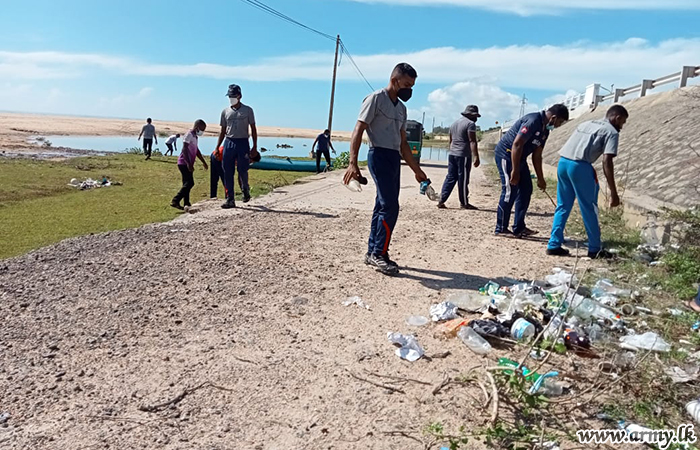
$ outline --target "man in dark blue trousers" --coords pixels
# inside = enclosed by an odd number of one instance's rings
[[[469,203],[469,185],[472,160],[475,168],[480,165],[476,132],[477,131],[476,122],[480,116],[477,105],[468,105],[460,118],[451,125],[449,135],[448,173],[443,185],[440,200],[437,207],[441,209],[446,209],[445,203],[457,184],[461,209],[479,209]]]
[[[389,258],[388,250],[394,228],[398,219],[401,163],[402,157],[413,171],[418,182],[426,181],[427,177],[413,157],[406,138],[407,109],[403,103],[410,99],[417,75],[416,70],[407,63],[400,63],[394,68],[388,87],[377,91],[365,98],[351,139],[349,165],[344,177],[345,185],[354,179],[359,181],[362,177],[358,164],[358,159],[363,133],[367,131],[370,147],[368,155],[368,168],[374,180],[377,191],[368,244],[368,251],[365,257],[365,263],[374,266],[382,273],[388,275],[397,275],[399,271],[398,265]]]
[[[525,218],[529,206],[533,188],[527,157],[532,155],[533,165],[538,179],[537,183],[539,188],[544,191],[546,187],[542,166],[542,153],[548,137],[551,130],[559,127],[569,119],[569,113],[567,107],[561,104],[557,104],[544,111],[528,114],[517,120],[496,146],[495,153],[495,162],[498,169],[502,185],[502,191],[499,202],[495,232],[496,236],[525,237],[538,233],[526,227]],[[514,205],[515,211],[512,232],[507,228]]]

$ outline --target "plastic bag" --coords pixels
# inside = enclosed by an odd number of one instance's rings
[[[397,356],[410,362],[413,362],[421,358],[424,354],[424,350],[417,341],[415,336],[411,335],[405,335],[395,332],[396,333],[388,332],[387,335],[388,340],[392,343],[401,346],[395,352]]]

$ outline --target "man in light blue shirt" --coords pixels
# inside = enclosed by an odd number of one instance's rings
[[[627,110],[620,105],[614,105],[607,112],[605,119],[585,122],[580,124],[561,150],[558,166],[558,184],[557,189],[558,203],[554,218],[551,236],[547,248],[547,255],[568,256],[570,252],[562,247],[564,239],[564,229],[575,200],[578,200],[588,239],[588,256],[592,258],[612,258],[612,254],[602,249],[598,212],[598,200],[599,186],[596,172],[593,165],[600,156],[604,156],[603,167],[610,192],[610,207],[617,207],[620,203],[615,183],[613,158],[618,154],[619,133],[629,117]]]

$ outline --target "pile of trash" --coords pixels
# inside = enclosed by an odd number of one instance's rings
[[[610,360],[600,364],[599,368],[607,373],[631,368],[637,351],[669,352],[672,346],[653,331],[636,332],[624,318],[651,310],[633,305],[630,299],[634,296],[630,290],[617,287],[611,280],[599,279],[590,290],[576,289],[578,282],[575,275],[562,269],[556,268],[543,281],[517,282],[507,287],[491,281],[478,291],[460,291],[448,295],[444,301],[430,307],[428,317],[410,315],[406,324],[416,327],[424,326],[431,322],[435,323],[435,336],[441,338],[459,338],[470,350],[479,355],[489,355],[495,346],[511,345],[518,342],[531,343],[536,339],[538,343],[528,357],[539,362],[549,353],[543,348],[551,348],[558,352],[572,352],[581,356],[596,357],[596,345],[606,343],[615,343],[621,351]],[[544,374],[529,371],[527,365],[503,357],[498,361],[505,374],[517,369],[531,384],[530,394],[563,395],[565,385],[554,380],[558,374],[555,370]],[[397,356],[412,362],[422,358],[424,351],[415,336],[388,332],[389,341],[400,347],[396,352]],[[640,326],[645,326],[645,321],[639,321]]]
[[[87,190],[95,188],[107,187],[112,186],[120,186],[123,184],[121,182],[111,181],[108,177],[103,177],[101,181],[94,180],[91,178],[86,178],[85,180],[81,181],[73,177],[68,184],[70,186],[82,190]]]

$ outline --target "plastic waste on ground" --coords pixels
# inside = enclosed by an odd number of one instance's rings
[[[349,306],[355,304],[360,307],[365,309],[370,310],[370,306],[365,303],[364,302],[359,296],[352,296],[354,297],[350,297],[345,301],[343,303],[344,306]]]
[[[459,330],[457,334],[464,344],[468,347],[474,352],[478,354],[483,355],[488,354],[492,348],[490,344],[471,328],[467,326],[462,326]]]
[[[435,336],[439,338],[443,338],[447,339],[452,338],[456,336],[460,328],[466,325],[469,320],[459,317],[454,319],[442,323],[437,326],[435,332]]]
[[[344,184],[345,187],[351,191],[356,192],[360,192],[363,190],[359,181],[355,179],[352,179],[348,184]]]
[[[426,317],[418,315],[412,315],[414,316],[410,316],[406,319],[406,323],[410,326],[420,327],[426,325],[430,320]]]
[[[678,384],[682,383],[686,383],[697,380],[700,374],[699,373],[700,370],[697,367],[692,370],[687,371],[679,367],[676,366],[664,368],[664,373],[671,378],[672,382]]]
[[[0,413],[0,424],[4,424],[5,423],[11,418],[11,414],[8,412],[4,412]]]
[[[536,372],[531,371],[524,365],[519,368],[525,380],[533,383],[530,389],[530,394],[540,393],[546,395],[561,395],[563,392],[563,386],[562,386],[551,379],[557,376],[559,372],[553,371],[543,375]],[[518,362],[512,360],[507,358],[499,358],[499,367],[508,367],[517,368]],[[504,370],[504,373],[509,375],[514,372],[510,370]],[[545,386],[547,386],[543,392],[542,389]]]
[[[621,343],[626,345],[624,348],[628,348],[632,350],[649,350],[667,352],[671,350],[671,345],[666,342],[657,334],[653,332],[647,332],[638,336],[638,334],[625,336],[620,338]]]
[[[489,281],[485,286],[479,289],[479,292],[483,295],[492,295],[497,294],[501,286],[497,283],[492,281]]]
[[[388,340],[394,344],[400,346],[395,352],[397,356],[410,362],[413,362],[421,358],[424,354],[424,350],[417,341],[415,336],[411,335],[406,335],[399,333],[388,332],[387,335]]]
[[[91,178],[86,178],[83,182],[75,178],[72,178],[68,184],[69,186],[83,190],[94,189],[92,188],[108,187],[113,184],[118,185],[121,183],[114,183],[104,177],[101,181],[94,180]]]
[[[618,426],[620,429],[624,429],[628,435],[635,432],[638,437],[642,433],[654,433],[654,431],[648,428],[635,424],[629,424],[624,421],[619,421]]]
[[[544,334],[544,338],[551,340],[560,337],[566,328],[566,326],[562,324],[563,321],[561,317],[556,316],[551,319],[549,323],[545,328]]]
[[[432,320],[436,322],[443,320],[448,320],[453,319],[457,317],[457,306],[452,303],[448,302],[443,302],[438,304],[433,304],[430,308],[430,315]]]
[[[523,318],[518,318],[513,324],[511,330],[511,335],[514,339],[519,340],[528,340],[534,337],[535,331],[535,326]]]
[[[475,292],[463,291],[453,293],[447,296],[446,301],[455,305],[459,308],[471,312],[481,312],[487,309],[489,304],[491,303],[491,298]]]
[[[491,337],[504,338],[509,336],[510,332],[509,328],[498,322],[494,320],[473,320],[468,323],[467,325],[483,337]]]
[[[577,332],[573,330],[568,329],[565,333],[565,337],[564,339],[567,349],[574,349],[572,350],[581,349],[590,349],[590,340],[586,336],[582,335]]]
[[[559,268],[554,268],[553,274],[545,276],[545,281],[552,286],[569,285],[576,284],[577,280],[575,276],[569,272],[566,271]]]
[[[603,297],[607,295],[618,297],[627,297],[631,296],[631,291],[626,289],[622,289],[618,288],[613,285],[612,281],[606,279],[602,279],[597,281],[591,291],[594,298]]]
[[[696,399],[686,404],[686,410],[693,418],[696,423],[700,424],[700,399]]]

